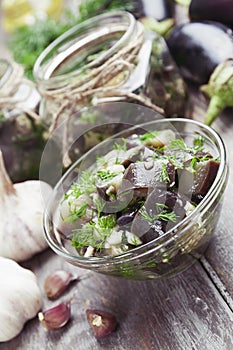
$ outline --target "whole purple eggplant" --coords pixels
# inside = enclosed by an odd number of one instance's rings
[[[160,21],[173,16],[173,11],[174,5],[173,1],[169,0],[135,0],[137,1],[133,1],[133,7],[131,11],[134,15],[137,18],[146,17],[150,17]]]
[[[199,84],[207,83],[213,71],[217,65],[229,58],[233,57],[233,33],[230,28],[217,22],[206,21],[204,22],[191,22],[175,27],[167,39],[168,46],[173,57],[180,69],[182,75],[187,79]]]
[[[189,9],[190,20],[212,20],[217,21],[223,23],[232,27],[233,25],[233,0],[192,0]]]

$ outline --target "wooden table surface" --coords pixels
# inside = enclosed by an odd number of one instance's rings
[[[168,280],[159,281],[133,281],[115,277],[109,277],[79,269],[68,264],[50,250],[45,251],[23,265],[33,270],[38,278],[40,287],[43,294],[43,310],[75,294],[77,302],[72,305],[72,317],[70,321],[63,329],[56,331],[46,331],[39,323],[38,318],[28,321],[21,334],[11,341],[0,344],[0,350],[89,350],[224,350],[233,350],[233,227],[232,223],[233,197],[233,155],[231,151],[233,147],[233,124],[232,111],[228,111],[213,124],[213,128],[219,132],[227,146],[229,159],[230,173],[229,181],[225,192],[223,206],[219,222],[212,241],[203,258],[190,268],[176,277]],[[74,284],[58,302],[51,302],[46,298],[43,288],[44,279],[48,274],[57,269],[65,269],[86,277],[78,283]],[[86,308],[96,308],[108,310],[116,315],[118,322],[118,327],[116,331],[102,340],[97,340],[93,335],[85,315]],[[206,107],[204,99],[200,96],[192,99],[195,105],[193,114],[195,119],[203,120],[203,111]]]
[[[229,181],[225,192],[222,210],[218,225],[210,245],[203,258],[190,268],[172,279],[160,281],[133,281],[115,277],[109,277],[94,273],[88,273],[67,263],[50,250],[43,252],[24,264],[36,273],[43,296],[43,310],[68,298],[75,293],[77,301],[72,307],[72,317],[70,321],[63,329],[56,331],[46,331],[39,323],[37,318],[27,322],[21,334],[11,341],[0,344],[0,350],[136,350],[233,350],[233,226],[232,222],[233,208],[233,110],[228,110],[213,124],[213,128],[220,133],[228,149],[230,172]],[[44,279],[48,274],[57,269],[64,269],[85,277],[80,282],[76,283],[56,302],[51,302],[46,298],[43,287]],[[108,310],[116,315],[118,322],[118,327],[116,331],[102,340],[97,340],[93,335],[85,315],[86,308],[96,308]],[[203,120],[203,110],[207,109],[203,97],[194,98],[193,103],[197,102],[193,114],[194,119]]]

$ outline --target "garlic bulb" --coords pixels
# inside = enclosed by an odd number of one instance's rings
[[[0,294],[1,305],[0,312],[0,342],[4,342],[13,338],[21,332],[26,321],[36,316],[41,306],[42,299],[40,290],[37,283],[36,277],[32,271],[21,267],[18,263],[10,259],[0,257],[0,280],[4,282],[1,283]]]
[[[1,214],[0,227],[0,256],[10,258],[16,261],[23,261],[28,259],[37,253],[45,249],[47,245],[43,232],[43,225],[42,221],[43,217],[44,205],[47,198],[42,198],[41,192],[48,197],[53,189],[47,183],[37,180],[32,180],[14,184],[13,185],[5,169],[1,150],[0,152],[0,210]]]

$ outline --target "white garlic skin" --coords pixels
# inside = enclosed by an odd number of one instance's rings
[[[47,198],[44,198],[45,194],[48,196],[52,193],[52,188],[47,183],[37,180],[24,181],[26,182],[18,183],[13,185],[14,193],[10,193],[2,199],[0,197],[0,209],[1,213],[0,228],[0,256],[7,257],[19,262],[30,258],[37,253],[47,248],[47,243],[44,236],[43,227],[43,214]]]
[[[14,261],[6,258],[0,257],[0,280],[4,282],[1,283],[0,294],[1,305],[0,312],[0,342],[5,342],[11,340],[21,332],[26,321],[35,317],[40,309],[41,308],[42,300],[41,292],[39,288],[35,274],[31,271],[22,267]]]

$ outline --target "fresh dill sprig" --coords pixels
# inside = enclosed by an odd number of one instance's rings
[[[200,151],[203,150],[204,142],[205,141],[203,137],[201,135],[199,136],[193,140],[193,148],[192,146],[188,146],[183,139],[175,139],[171,141],[170,140],[169,148],[172,149],[178,149],[186,151],[189,151],[195,154]]]
[[[176,169],[183,169],[184,167],[184,163],[179,160],[177,160],[176,154],[171,154],[173,155],[168,155],[167,160],[172,164],[173,164]]]
[[[82,228],[73,230],[72,233],[73,235],[71,243],[76,249],[79,249],[83,247],[87,247],[90,246],[94,248],[98,248],[100,243],[99,240],[99,238],[95,235],[93,222],[92,224],[91,222],[82,226]]]
[[[200,158],[197,154],[195,155],[194,155],[187,169],[188,170],[193,173],[195,174],[196,173],[200,170],[202,166],[199,163],[206,162],[210,160],[210,157],[208,155],[201,157]],[[199,166],[197,165],[199,164]]]
[[[159,211],[157,215],[152,216],[147,212],[145,208],[141,208],[139,211],[139,212],[144,218],[146,220],[150,223],[152,223],[157,220],[168,221],[176,222],[177,220],[177,216],[174,211],[169,212],[167,206],[163,204],[157,203],[156,204],[157,210]]]
[[[188,146],[187,145],[183,139],[173,139],[175,140],[171,140],[169,144],[169,148],[171,149],[175,149],[186,150],[184,151],[188,150]]]
[[[96,159],[96,161],[98,165],[102,165],[102,166],[107,164],[107,161],[105,157],[103,156],[98,156]]]
[[[166,183],[170,182],[170,179],[168,174],[167,167],[165,163],[161,163],[161,167],[160,180],[163,182],[168,182]]]
[[[120,144],[116,142],[114,143],[113,148],[114,149],[118,151],[125,151],[126,153],[127,149],[127,140],[124,138],[121,139],[122,143],[123,144]]]
[[[103,170],[98,170],[97,173],[98,180],[99,179],[102,181],[108,181],[117,176],[118,175],[117,173],[113,173],[108,169],[101,169]]]
[[[198,161],[197,157],[194,156],[191,160],[191,162],[190,162],[188,167],[187,170],[190,170],[191,173],[196,173],[196,168],[195,170]]]
[[[203,136],[200,135],[194,139],[193,142],[195,149],[200,150],[198,151],[202,150],[204,145],[205,141]]]
[[[104,202],[106,201],[95,199],[94,202],[97,212],[97,217],[99,218],[103,210],[106,203]]]
[[[99,250],[103,248],[107,238],[112,234],[112,230],[116,225],[116,215],[114,214],[98,217],[97,222],[91,221],[81,227],[83,228],[73,230],[72,245],[77,249],[84,247],[90,246]]]
[[[153,132],[149,132],[144,134],[139,137],[140,140],[142,141],[146,141],[146,140],[155,138],[160,132],[161,131],[151,131]]]
[[[89,194],[95,191],[96,186],[95,185],[95,180],[93,175],[93,171],[83,171],[81,174],[81,175],[77,182],[73,183],[73,184],[68,192],[64,195],[64,199],[69,201],[69,197],[79,198],[81,194]]]
[[[80,218],[82,218],[86,213],[86,209],[87,211],[88,204],[83,204],[82,206],[78,208],[74,207],[74,208],[72,211],[70,208],[70,213],[64,220],[64,222],[74,222]],[[69,203],[71,209],[71,207],[72,203]]]
[[[113,215],[108,215],[99,217],[98,220],[98,226],[102,229],[111,229],[115,227],[116,225],[116,215],[111,214]]]

